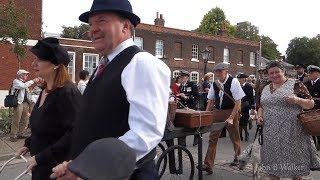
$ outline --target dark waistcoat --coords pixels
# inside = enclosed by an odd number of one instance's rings
[[[313,85],[312,85],[310,80],[304,83],[304,84],[307,88],[311,96],[315,98],[320,98],[320,80],[317,80],[315,84]],[[315,104],[313,109],[320,109],[320,101],[318,100],[314,100]]]
[[[223,97],[221,108],[222,109],[232,109],[234,107],[234,103],[228,96],[224,94]],[[220,90],[217,85],[215,81],[213,84],[213,86],[215,95],[215,99],[214,104],[216,108],[220,109],[220,101],[219,92]],[[231,84],[233,77],[229,76],[229,77],[224,85],[224,91],[230,95],[232,98],[232,94],[230,90],[231,86]]]
[[[71,137],[71,157],[72,159],[79,155],[89,143],[101,138],[112,137],[118,138],[124,134],[129,130],[128,120],[129,104],[126,97],[126,93],[121,84],[121,75],[124,69],[130,62],[133,56],[137,53],[141,51],[137,46],[132,46],[127,48],[117,55],[106,67],[100,76],[90,80],[85,90],[83,97],[83,101],[80,113],[80,118],[75,123],[74,130]]]

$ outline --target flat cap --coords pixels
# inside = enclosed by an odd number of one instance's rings
[[[190,73],[189,72],[185,70],[181,70],[180,72],[180,76],[190,76]]]
[[[213,69],[213,71],[220,70],[227,70],[229,68],[229,64],[225,63],[219,63],[215,65]]]
[[[237,78],[248,78],[249,76],[243,73],[239,73],[237,76]]]
[[[136,156],[134,150],[128,146],[122,141],[118,139],[114,138],[103,138],[95,141],[88,145],[81,154],[68,165],[68,169],[79,177],[83,179],[98,180],[118,180],[129,179],[134,170],[136,162]]]
[[[21,69],[17,71],[17,74],[18,76],[22,74],[29,74],[29,72],[23,69]]]
[[[320,72],[320,68],[317,66],[313,65],[309,65],[307,68],[308,73],[309,72],[313,72],[316,71]]]

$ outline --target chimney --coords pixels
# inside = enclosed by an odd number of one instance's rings
[[[226,24],[222,24],[220,30],[218,31],[218,35],[220,35],[222,37],[227,37],[228,35],[228,30],[227,32]]]
[[[163,16],[164,15],[160,14],[160,19],[159,16],[159,12],[157,12],[156,15],[156,20],[155,18],[154,22],[156,26],[160,26],[164,27],[165,21],[163,18]]]

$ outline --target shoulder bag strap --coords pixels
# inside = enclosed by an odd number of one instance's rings
[[[227,97],[235,103],[234,97],[233,99],[228,93],[227,93],[223,90],[219,82],[215,81],[216,84],[219,89],[224,92],[224,95],[225,93]]]

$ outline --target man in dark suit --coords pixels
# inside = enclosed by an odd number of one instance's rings
[[[306,66],[302,64],[299,64],[295,66],[295,68],[297,72],[297,74],[296,79],[297,79],[304,83],[305,82],[308,80],[306,72],[305,73]]]
[[[245,94],[245,95],[241,100],[241,114],[242,116],[240,117],[239,126],[240,137],[241,141],[243,141],[242,130],[246,131],[245,132],[245,141],[248,141],[249,139],[249,134],[247,129],[249,117],[249,110],[253,108],[254,108],[254,103],[253,88],[251,84],[247,83],[247,81],[248,75],[241,73],[237,75],[237,77],[243,90]]]
[[[189,81],[190,74],[188,71],[182,70],[180,72],[181,81],[182,81],[179,87],[179,92],[180,92],[177,96],[179,101],[178,108],[182,109],[183,108],[188,108],[196,110],[197,108],[197,103],[199,98],[199,94],[197,85],[193,82]],[[186,146],[186,137],[181,137],[183,138],[178,138],[178,141],[179,145]],[[195,135],[193,144],[194,146],[198,144],[198,139]]]
[[[136,166],[135,170],[129,180],[143,179],[154,180],[158,179],[158,174],[154,159],[156,155],[156,147],[163,137],[165,128],[170,90],[170,80],[171,72],[167,65],[149,53],[143,51],[136,46],[132,38],[134,34],[134,29],[140,22],[140,18],[132,12],[132,8],[129,0],[94,0],[91,9],[79,16],[80,21],[90,24],[89,33],[94,47],[102,58],[97,69],[93,74],[83,94],[82,105],[79,116],[75,121],[70,141],[70,151],[71,159],[75,159],[90,143],[98,139],[110,137],[118,138],[132,148],[136,155]],[[54,168],[52,178],[59,177],[62,179],[74,179],[75,175],[68,171],[65,165],[61,168]]]
[[[310,65],[307,67],[307,71],[309,75],[309,80],[304,83],[304,84],[307,88],[310,94],[314,99],[315,104],[313,109],[320,109],[320,79],[319,81],[320,75],[320,69],[318,66],[312,65]],[[318,144],[316,148],[318,149],[316,150],[320,150],[320,145]],[[320,138],[318,135],[317,140],[318,138],[318,142],[320,142]]]

